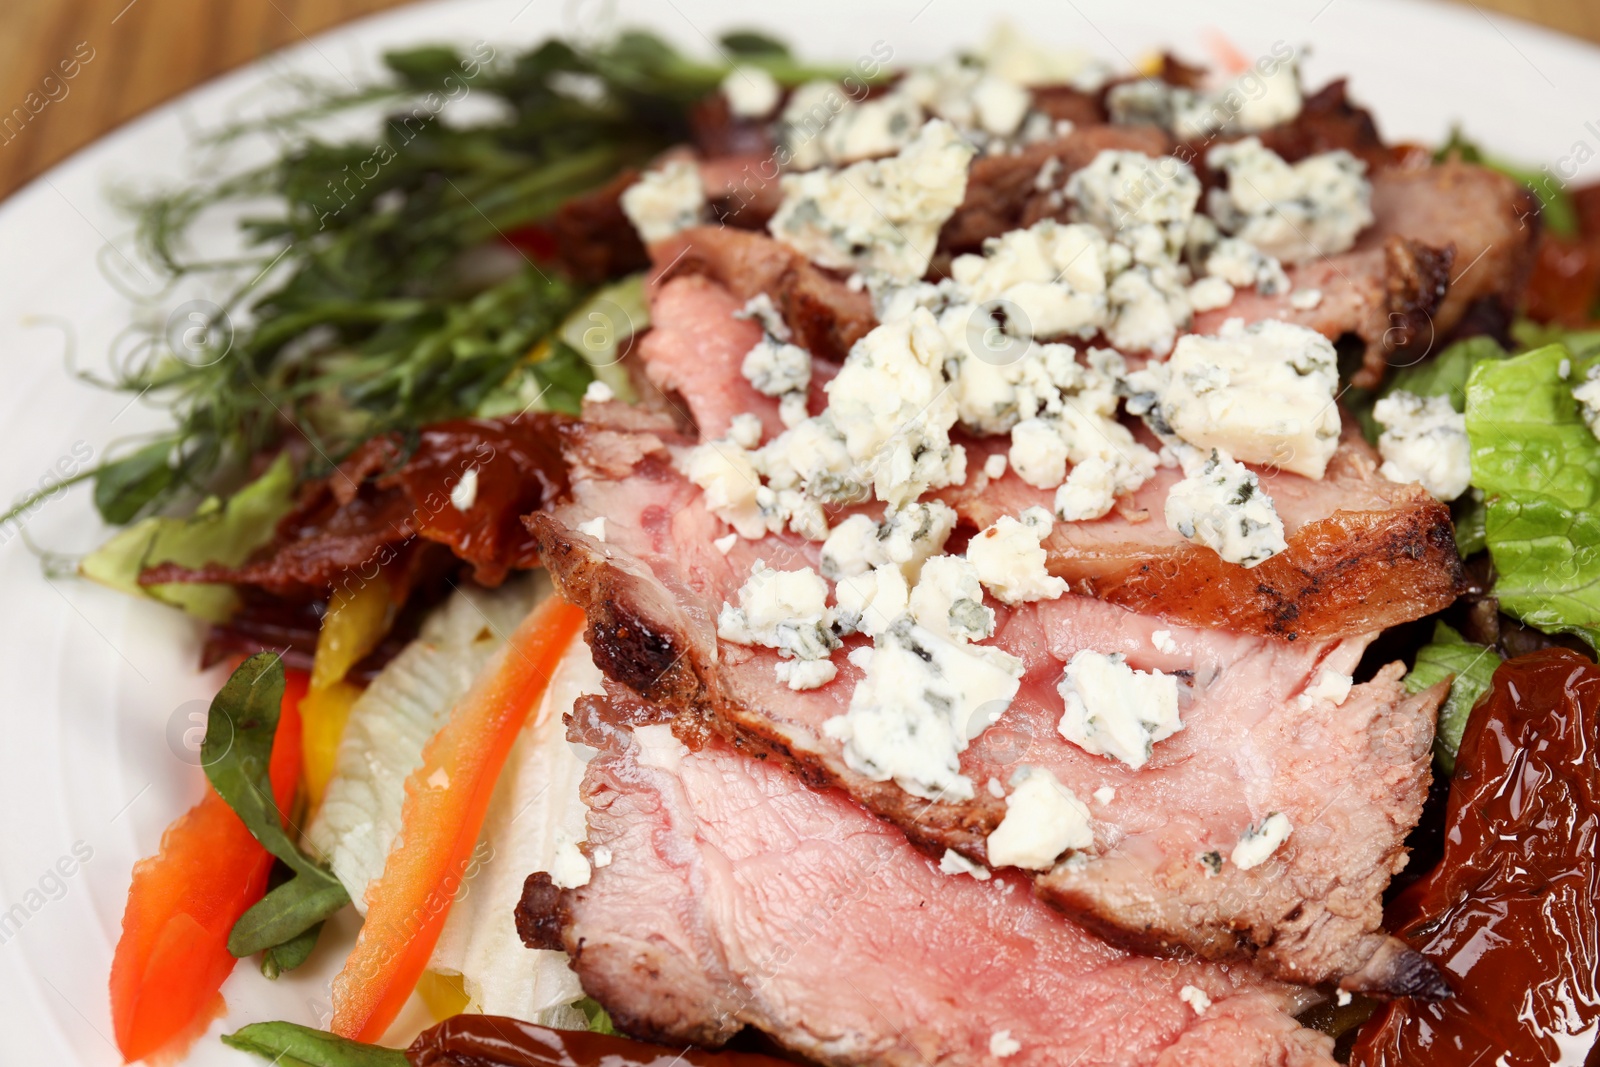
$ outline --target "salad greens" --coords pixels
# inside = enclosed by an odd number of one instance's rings
[[[197,300],[178,308],[164,325],[146,327],[109,377],[87,380],[170,406],[175,428],[92,470],[95,505],[106,522],[119,525],[238,483],[246,459],[293,441],[307,453],[299,478],[317,477],[374,434],[470,414],[575,406],[594,370],[570,345],[540,345],[584,299],[585,287],[514,250],[518,230],[546,218],[565,202],[689,137],[689,109],[719,85],[733,62],[763,67],[785,86],[844,72],[799,64],[782,44],[758,33],[738,32],[722,38],[718,63],[690,59],[647,32],[628,31],[594,48],[553,40],[509,56],[482,42],[468,50],[431,46],[387,53],[385,83],[334,91],[304,87],[306,105],[217,131],[209,141],[221,148],[248,134],[271,134],[288,146],[270,163],[188,188],[121,198],[136,217],[139,244],[169,284],[204,277],[230,293],[215,304]],[[219,207],[242,211],[243,255],[209,259],[190,249],[201,216]],[[319,132],[318,122],[359,107],[387,111],[375,137],[334,141]],[[455,121],[453,105],[471,96],[490,103],[488,119]],[[30,497],[0,521],[33,505]]]
[[[227,620],[239,602],[233,587],[223,584],[179,583],[142,587],[137,580],[142,570],[167,561],[196,567],[212,562],[230,566],[239,565],[271,538],[278,520],[289,510],[294,498],[295,475],[288,456],[282,453],[261,476],[232,495],[225,504],[216,497],[208,497],[189,519],[152,516],[115,535],[81,562],[79,571],[86,577],[133,596],[148,595],[212,623]]]
[[[1415,665],[1403,682],[1408,692],[1417,693],[1448,677],[1452,679],[1448,696],[1440,709],[1434,744],[1434,756],[1444,774],[1453,775],[1456,755],[1470,714],[1479,697],[1489,689],[1494,671],[1502,659],[1493,648],[1468,642],[1455,630],[1443,622],[1436,622],[1432,641],[1418,652]]]
[[[1600,643],[1600,444],[1582,420],[1571,392],[1591,361],[1574,358],[1564,345],[1551,345],[1506,360],[1481,362],[1472,371],[1467,388],[1466,425],[1471,446],[1472,484],[1485,494],[1484,534],[1497,574],[1495,590],[1501,609],[1539,630],[1580,634],[1592,647]]]
[[[275,949],[264,968],[270,974],[300,965],[308,955],[315,939],[314,929],[350,900],[342,884],[330,873],[301,852],[283,826],[283,816],[275,801],[268,770],[285,686],[284,666],[276,655],[261,652],[239,665],[212,703],[201,753],[207,779],[259,843],[292,871],[293,876],[270,891],[238,920],[229,936],[228,949],[236,958]]]

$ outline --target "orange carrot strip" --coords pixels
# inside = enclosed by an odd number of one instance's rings
[[[425,969],[475,848],[490,799],[512,745],[570,642],[584,623],[583,611],[553,595],[529,615],[423,752],[422,765],[408,778],[400,832],[380,879],[369,888],[367,916],[356,945],[333,984],[333,1033],[370,1043],[379,1039],[400,1011]]]
[[[239,917],[264,895],[273,857],[256,841],[238,817],[208,784],[203,799],[165,830],[158,854],[136,863],[110,977],[111,1006],[116,1042],[125,1060],[130,1063],[160,1052],[180,1053],[223,1008],[219,988],[237,962],[227,948],[228,934]],[[298,705],[307,690],[308,676],[304,671],[289,670],[268,772],[279,809],[287,811],[299,786],[301,741]]]

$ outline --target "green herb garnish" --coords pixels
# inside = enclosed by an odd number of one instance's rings
[[[228,949],[236,958],[284,946],[272,959],[271,967],[282,970],[304,961],[312,945],[298,940],[350,901],[342,884],[329,872],[300,851],[283,826],[283,817],[273,795],[269,767],[285,684],[282,662],[275,654],[258,653],[239,666],[211,704],[201,755],[208,780],[259,843],[293,872],[293,877],[270,891],[240,917],[229,935]]]
[[[277,1064],[291,1067],[408,1067],[408,1060],[402,1051],[349,1040],[321,1030],[286,1022],[274,1021],[247,1025],[233,1033],[222,1036],[221,1040],[228,1046],[263,1057]]]

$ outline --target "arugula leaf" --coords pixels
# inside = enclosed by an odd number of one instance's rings
[[[403,1051],[353,1041],[324,1031],[287,1022],[275,1021],[251,1024],[221,1038],[223,1043],[233,1048],[258,1055],[280,1065],[304,1065],[308,1067],[408,1067],[408,1061]]]
[[[214,497],[204,502],[189,520],[153,516],[116,535],[80,563],[80,574],[122,592],[156,598],[212,623],[225,621],[238,606],[237,596],[231,587],[222,584],[176,583],[145,587],[137,582],[143,569],[168,561],[195,567],[209,563],[237,565],[272,537],[278,520],[292,506],[295,477],[288,456],[282,453],[266,472],[224,502]]]
[[[120,460],[103,465],[96,470],[93,498],[96,508],[108,524],[123,525],[129,523],[155,499],[171,487],[176,476],[176,470],[168,464],[175,443],[170,439],[163,439],[148,445]]]
[[[264,950],[261,966],[261,971],[266,978],[274,980],[284,972],[294,970],[304,963],[314,948],[324,923],[319,922],[292,938]]]
[[[1434,744],[1435,758],[1445,775],[1453,775],[1456,755],[1470,714],[1478,699],[1490,688],[1494,672],[1502,659],[1493,648],[1468,642],[1455,630],[1443,622],[1436,622],[1432,641],[1418,652],[1414,667],[1403,681],[1408,692],[1417,693],[1448,677],[1452,677],[1449,694],[1440,709]]]
[[[230,933],[228,948],[238,958],[293,940],[348,903],[348,895],[336,877],[301,853],[283,827],[281,814],[274,799],[269,774],[270,759],[285,683],[282,662],[275,654],[258,653],[239,666],[211,704],[201,755],[209,782],[261,845],[294,871],[295,877],[271,891],[242,915]]]
[[[1473,483],[1486,494],[1485,539],[1498,574],[1495,591],[1503,611],[1542,631],[1578,633],[1593,646],[1600,642],[1600,444],[1581,419],[1571,389],[1587,369],[1562,346],[1553,345],[1507,360],[1478,363],[1470,376],[1465,417],[1472,450]],[[1562,363],[1568,363],[1568,376],[1560,374]]]

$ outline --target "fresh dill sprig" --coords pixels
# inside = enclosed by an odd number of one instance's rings
[[[434,45],[385,55],[389,81],[344,92],[310,92],[296,109],[217,130],[218,144],[261,132],[283,139],[284,152],[264,166],[195,186],[129,200],[142,253],[172,280],[195,276],[250,277],[223,300],[148,334],[101,384],[166,404],[173,414],[173,430],[94,470],[96,506],[107,521],[118,525],[215,489],[260,453],[290,444],[304,455],[303,477],[324,472],[373,434],[468,414],[531,353],[562,352],[561,346],[537,346],[584,297],[577,283],[533,262],[485,278],[470,265],[486,248],[510,249],[506,236],[551,214],[564,202],[688,138],[690,106],[715,89],[729,68],[685,57],[652,35],[626,31],[602,47],[580,48],[556,39],[504,58],[482,43],[468,53]],[[265,200],[273,206],[239,222],[245,255],[218,260],[191,255],[186,239],[203,212]],[[782,45],[752,33],[723,39],[722,56],[766,67],[786,85],[835,72],[797,66]],[[316,121],[376,103],[388,111],[373,138],[335,142],[314,135]],[[477,94],[497,101],[499,115],[473,124],[451,122],[451,104]],[[550,365],[555,395],[572,396],[574,368]]]

